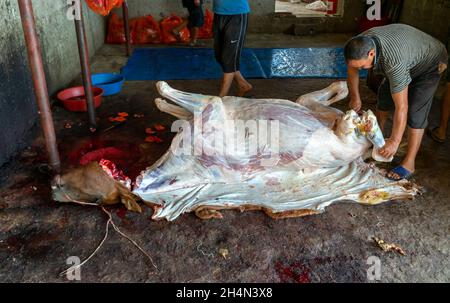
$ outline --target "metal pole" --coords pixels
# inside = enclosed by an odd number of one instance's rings
[[[124,29],[126,40],[126,55],[129,56],[130,56],[132,52],[131,43],[130,31],[129,22],[129,13],[127,1],[125,0],[123,3],[122,7],[123,11]]]
[[[82,75],[83,82],[87,104],[89,120],[90,128],[91,132],[95,132],[97,128],[96,117],[92,84],[91,73],[89,61],[89,54],[87,42],[82,9],[82,5],[81,1],[76,1],[80,14],[80,20],[75,19],[75,24],[77,39],[78,48],[79,52]]]
[[[18,0],[19,9],[24,33],[32,79],[33,81],[36,99],[38,105],[41,124],[44,134],[48,156],[49,156],[50,164],[54,172],[59,173],[60,171],[60,161],[59,154],[56,142],[56,138],[52,115],[50,106],[47,86],[42,58],[41,48],[39,43],[35,25],[35,21],[32,4],[31,0]]]

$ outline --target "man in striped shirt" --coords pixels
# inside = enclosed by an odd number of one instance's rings
[[[382,131],[390,112],[394,111],[392,132],[385,145],[380,151],[381,155],[387,158],[394,156],[397,152],[407,126],[408,126],[408,146],[407,153],[401,165],[388,172],[387,178],[396,181],[410,177],[415,170],[415,159],[419,150],[434,96],[440,81],[440,74],[446,69],[448,62],[447,52],[444,44],[427,34],[410,26],[402,24],[393,24],[385,26],[373,28],[349,40],[344,49],[348,70],[348,82],[351,98],[350,107],[356,111],[360,111],[362,105],[359,92],[359,70],[373,68],[374,74],[382,74],[385,78],[379,90],[378,96],[377,115]]]

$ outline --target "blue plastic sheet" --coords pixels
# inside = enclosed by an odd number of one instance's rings
[[[190,48],[141,48],[134,51],[126,66],[122,69],[122,73],[127,80],[186,80],[209,79],[218,79],[222,77],[222,71],[220,65],[216,62],[213,49],[200,48],[196,49]],[[265,74],[254,52],[250,49],[244,49],[242,53],[241,66],[242,73],[248,78],[266,78]]]
[[[265,72],[267,78],[345,78],[347,75],[347,69],[342,48],[290,48],[286,49],[253,49]]]
[[[265,79],[272,78],[347,78],[347,69],[342,48],[279,48],[275,49],[267,48],[251,49],[247,48],[242,51],[241,66],[241,72],[247,78],[261,78]],[[127,65],[121,70],[126,80],[186,80],[209,79],[218,79],[222,77],[222,72],[220,66],[215,60],[213,49],[197,48],[141,48],[135,50]],[[367,72],[362,72],[361,77],[366,76]]]

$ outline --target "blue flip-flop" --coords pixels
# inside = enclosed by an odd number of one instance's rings
[[[392,181],[397,181],[410,179],[413,174],[413,173],[409,171],[402,166],[397,166],[397,167],[391,170],[390,173],[398,174],[397,175],[401,177],[399,178],[394,178],[387,176],[388,179]]]

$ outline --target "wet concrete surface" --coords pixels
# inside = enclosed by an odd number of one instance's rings
[[[120,229],[134,239],[153,258],[157,271],[141,252],[111,229],[107,241],[94,257],[81,270],[81,282],[287,282],[298,283],[321,282],[371,282],[367,277],[369,256],[379,257],[381,264],[381,282],[450,282],[449,240],[450,196],[450,142],[438,145],[426,137],[418,159],[415,181],[425,189],[424,194],[413,201],[398,201],[370,207],[351,203],[339,203],[328,208],[324,214],[294,219],[274,220],[260,212],[223,211],[224,219],[203,221],[191,214],[186,214],[173,222],[150,220],[152,210],[145,206],[142,214],[127,212],[121,205],[108,207]],[[40,135],[31,147],[22,152],[0,171],[0,282],[68,282],[67,277],[58,274],[69,267],[66,263],[68,257],[77,256],[82,260],[89,256],[104,237],[107,217],[101,210],[95,207],[56,203],[51,199],[49,182],[50,175],[45,165],[46,159],[43,139]],[[153,101],[158,95],[153,82],[126,82],[121,94],[104,98],[102,106],[98,109],[99,131],[95,136],[88,132],[87,115],[68,112],[56,103],[53,110],[63,166],[67,168],[76,163],[79,156],[91,150],[103,147],[119,147],[130,155],[124,160],[126,173],[133,175],[158,159],[168,148],[173,134],[169,131],[173,118],[158,111]],[[254,87],[253,98],[280,98],[294,100],[300,95],[326,87],[333,79],[280,79],[276,80],[250,80]],[[215,80],[169,81],[173,87],[183,90],[207,94],[218,94],[219,82]],[[145,129],[157,123],[166,126],[167,131],[160,133],[163,143],[145,143]],[[406,256],[380,250],[372,240],[374,236],[399,245],[406,251]],[[130,115],[127,121],[106,132],[113,124],[107,119],[125,111]],[[372,107],[376,96],[362,83],[362,94],[366,107]],[[94,70],[101,71],[108,60],[104,58],[93,63]],[[431,120],[436,125],[440,101],[436,100]],[[345,101],[336,105],[345,110]],[[221,253],[226,248],[228,255]]]

